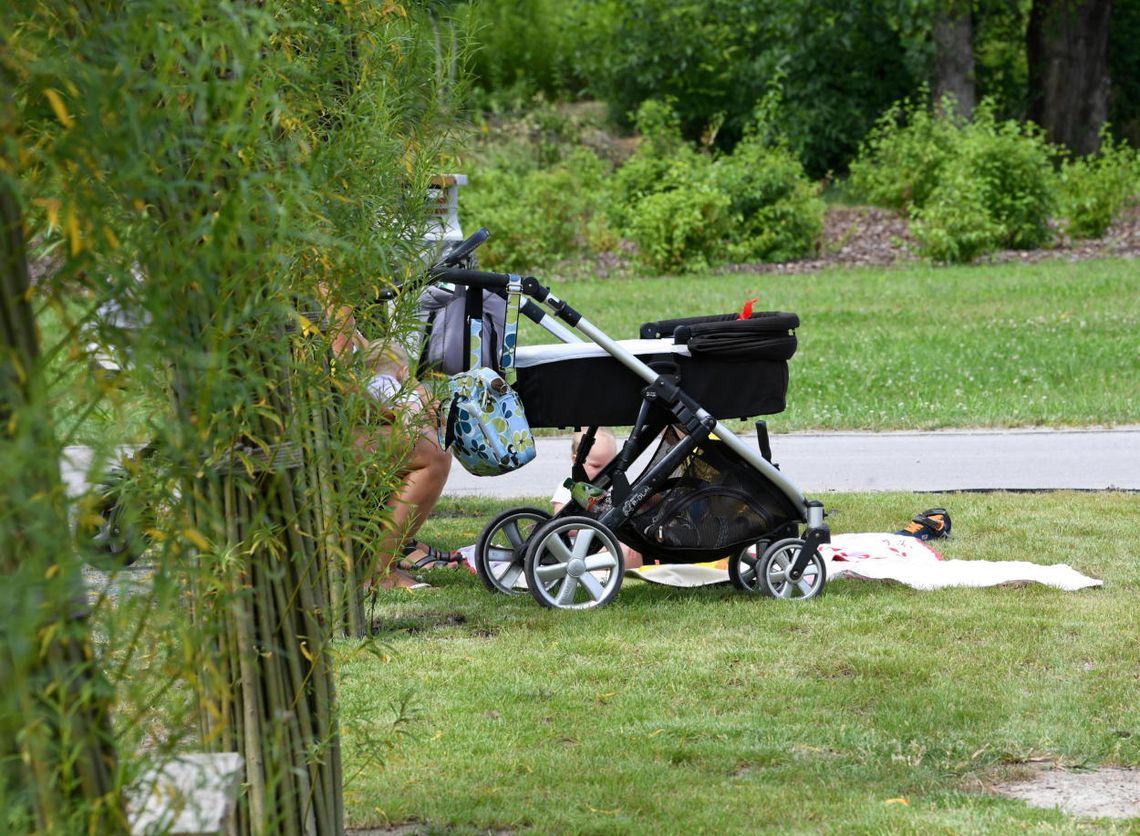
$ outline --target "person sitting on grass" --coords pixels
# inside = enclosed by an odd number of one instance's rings
[[[414,537],[437,503],[450,471],[452,455],[441,448],[435,428],[437,421],[437,404],[426,389],[410,379],[406,354],[397,345],[374,341],[365,346],[361,359],[366,377],[365,390],[374,409],[374,419],[364,423],[355,433],[355,445],[372,457],[386,451],[407,452],[400,464],[401,483],[393,495],[386,498],[391,515],[385,533],[374,546],[379,559],[367,584],[383,589],[428,587],[398,564],[399,559],[434,559],[439,553],[418,543]]]
[[[602,470],[617,454],[618,450],[616,437],[608,427],[599,427],[596,432],[594,442],[583,464],[588,480],[593,481]],[[554,515],[558,513],[571,499],[570,489],[560,484],[550,499]],[[643,565],[643,557],[639,552],[622,543],[624,562],[626,569],[638,568]],[[571,441],[571,462],[576,461],[584,432],[580,430],[573,434]]]
[[[436,431],[438,416],[434,399],[425,387],[411,379],[407,354],[398,344],[367,340],[360,332],[351,306],[334,304],[328,287],[320,284],[318,291],[328,317],[333,357],[343,361],[360,361],[366,378],[364,387],[375,409],[375,419],[358,428],[354,434],[355,447],[373,457],[386,450],[401,455],[401,484],[390,498],[390,526],[374,547],[379,560],[367,582],[369,588],[421,588],[429,586],[398,565],[401,560],[415,568],[454,563],[462,558],[457,552],[446,553],[417,542],[414,537],[437,503],[450,471],[452,455],[440,446]],[[410,432],[411,438],[401,436]]]

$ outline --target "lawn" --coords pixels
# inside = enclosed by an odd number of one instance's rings
[[[809,275],[740,274],[566,282],[552,289],[614,338],[634,338],[641,322],[674,317],[738,311],[747,299],[758,298],[757,309],[795,311],[801,319],[798,354],[792,359],[787,411],[773,421],[780,430],[835,429],[929,429],[946,427],[1109,424],[1136,422],[1140,409],[1140,272],[1130,260],[1066,261],[1052,260],[1039,263],[942,268],[915,266],[892,269],[831,270]],[[528,327],[523,340],[549,342],[551,337]]]
[[[945,268],[917,266],[832,270],[809,275],[739,274],[570,281],[551,286],[554,291],[614,338],[634,338],[642,321],[740,310],[746,299],[758,298],[757,309],[794,311],[800,316],[799,351],[791,361],[787,411],[773,420],[773,428],[783,431],[818,429],[916,429],[945,427],[1116,424],[1136,422],[1140,407],[1140,275],[1134,260],[1108,259],[1075,263],[1066,261]],[[89,394],[76,396],[85,366],[63,351],[57,358],[58,427],[69,443],[148,441],[165,408],[160,387],[142,398],[137,390],[111,391],[90,413]],[[50,309],[41,318],[49,346],[63,335]],[[550,342],[553,338],[523,319],[522,342]]]
[[[829,496],[835,531],[892,530],[924,506],[944,504],[953,514],[955,538],[940,545],[946,558],[1064,562],[1105,581],[1105,587],[1071,594],[1038,586],[927,592],[863,581],[837,580],[820,599],[797,603],[754,598],[727,586],[680,590],[630,580],[611,607],[585,612],[546,611],[528,597],[493,596],[467,573],[430,572],[434,591],[382,593],[373,612],[380,632],[372,642],[340,642],[340,680],[350,822],[357,826],[421,821],[427,832],[753,832],[766,829],[819,832],[1007,832],[1073,830],[1075,820],[986,793],[987,786],[1046,762],[1080,770],[1101,765],[1140,765],[1140,612],[1140,569],[1131,546],[1140,538],[1140,509],[1133,494],[842,494]],[[454,547],[473,541],[487,518],[512,503],[480,500],[444,504],[425,529],[425,539]]]

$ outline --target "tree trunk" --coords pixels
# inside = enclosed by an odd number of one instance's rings
[[[1084,155],[1096,152],[1099,147],[1099,133],[1106,120],[1109,85],[1107,54],[1111,0],[1034,0],[1027,32],[1027,50],[1029,81],[1029,117],[1044,129],[1048,141],[1067,147],[1075,153]]]
[[[933,35],[935,46],[935,73],[933,94],[936,108],[941,109],[944,97],[949,96],[955,100],[953,112],[966,119],[971,119],[976,102],[973,42],[973,24],[970,4],[966,2],[941,3],[935,19]]]

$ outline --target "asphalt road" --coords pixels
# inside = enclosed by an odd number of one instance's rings
[[[833,491],[911,491],[1093,489],[1140,489],[1140,426],[1099,429],[961,430],[922,432],[774,434],[771,439],[773,459],[805,495]],[[474,477],[456,465],[452,470],[444,494],[453,496],[480,494],[501,497],[546,497],[569,473],[569,439],[539,437],[537,458],[514,473],[493,477]]]
[[[1099,429],[961,430],[922,432],[773,434],[771,441],[773,457],[783,471],[806,495],[832,491],[912,491],[1098,489],[1140,490],[1140,425]],[[447,496],[547,497],[569,473],[569,437],[539,437],[537,458],[517,472],[495,477],[474,477],[455,464],[444,492]],[[83,491],[90,454],[84,447],[71,447],[66,450],[61,470],[72,496]]]

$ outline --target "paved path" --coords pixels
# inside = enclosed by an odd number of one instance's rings
[[[834,491],[940,491],[986,489],[1031,490],[1054,489],[1140,489],[1140,425],[1105,429],[961,430],[922,432],[774,434],[771,440],[773,457],[785,474],[806,494]],[[473,477],[456,464],[444,490],[447,496],[546,497],[569,473],[569,441],[567,437],[539,437],[537,458],[515,473],[494,477]],[[86,448],[74,447],[66,449],[62,471],[72,496],[83,491],[90,454]]]
[[[939,491],[985,489],[1033,490],[1050,489],[1140,489],[1140,425],[1105,429],[1053,430],[954,430],[930,432],[837,433],[805,433],[773,434],[771,441],[773,457],[786,475],[808,495],[828,491]],[[517,472],[497,477],[475,477],[454,466],[445,493],[451,496],[481,494],[499,497],[545,497],[568,475],[569,441],[564,437],[539,437],[537,458]]]

